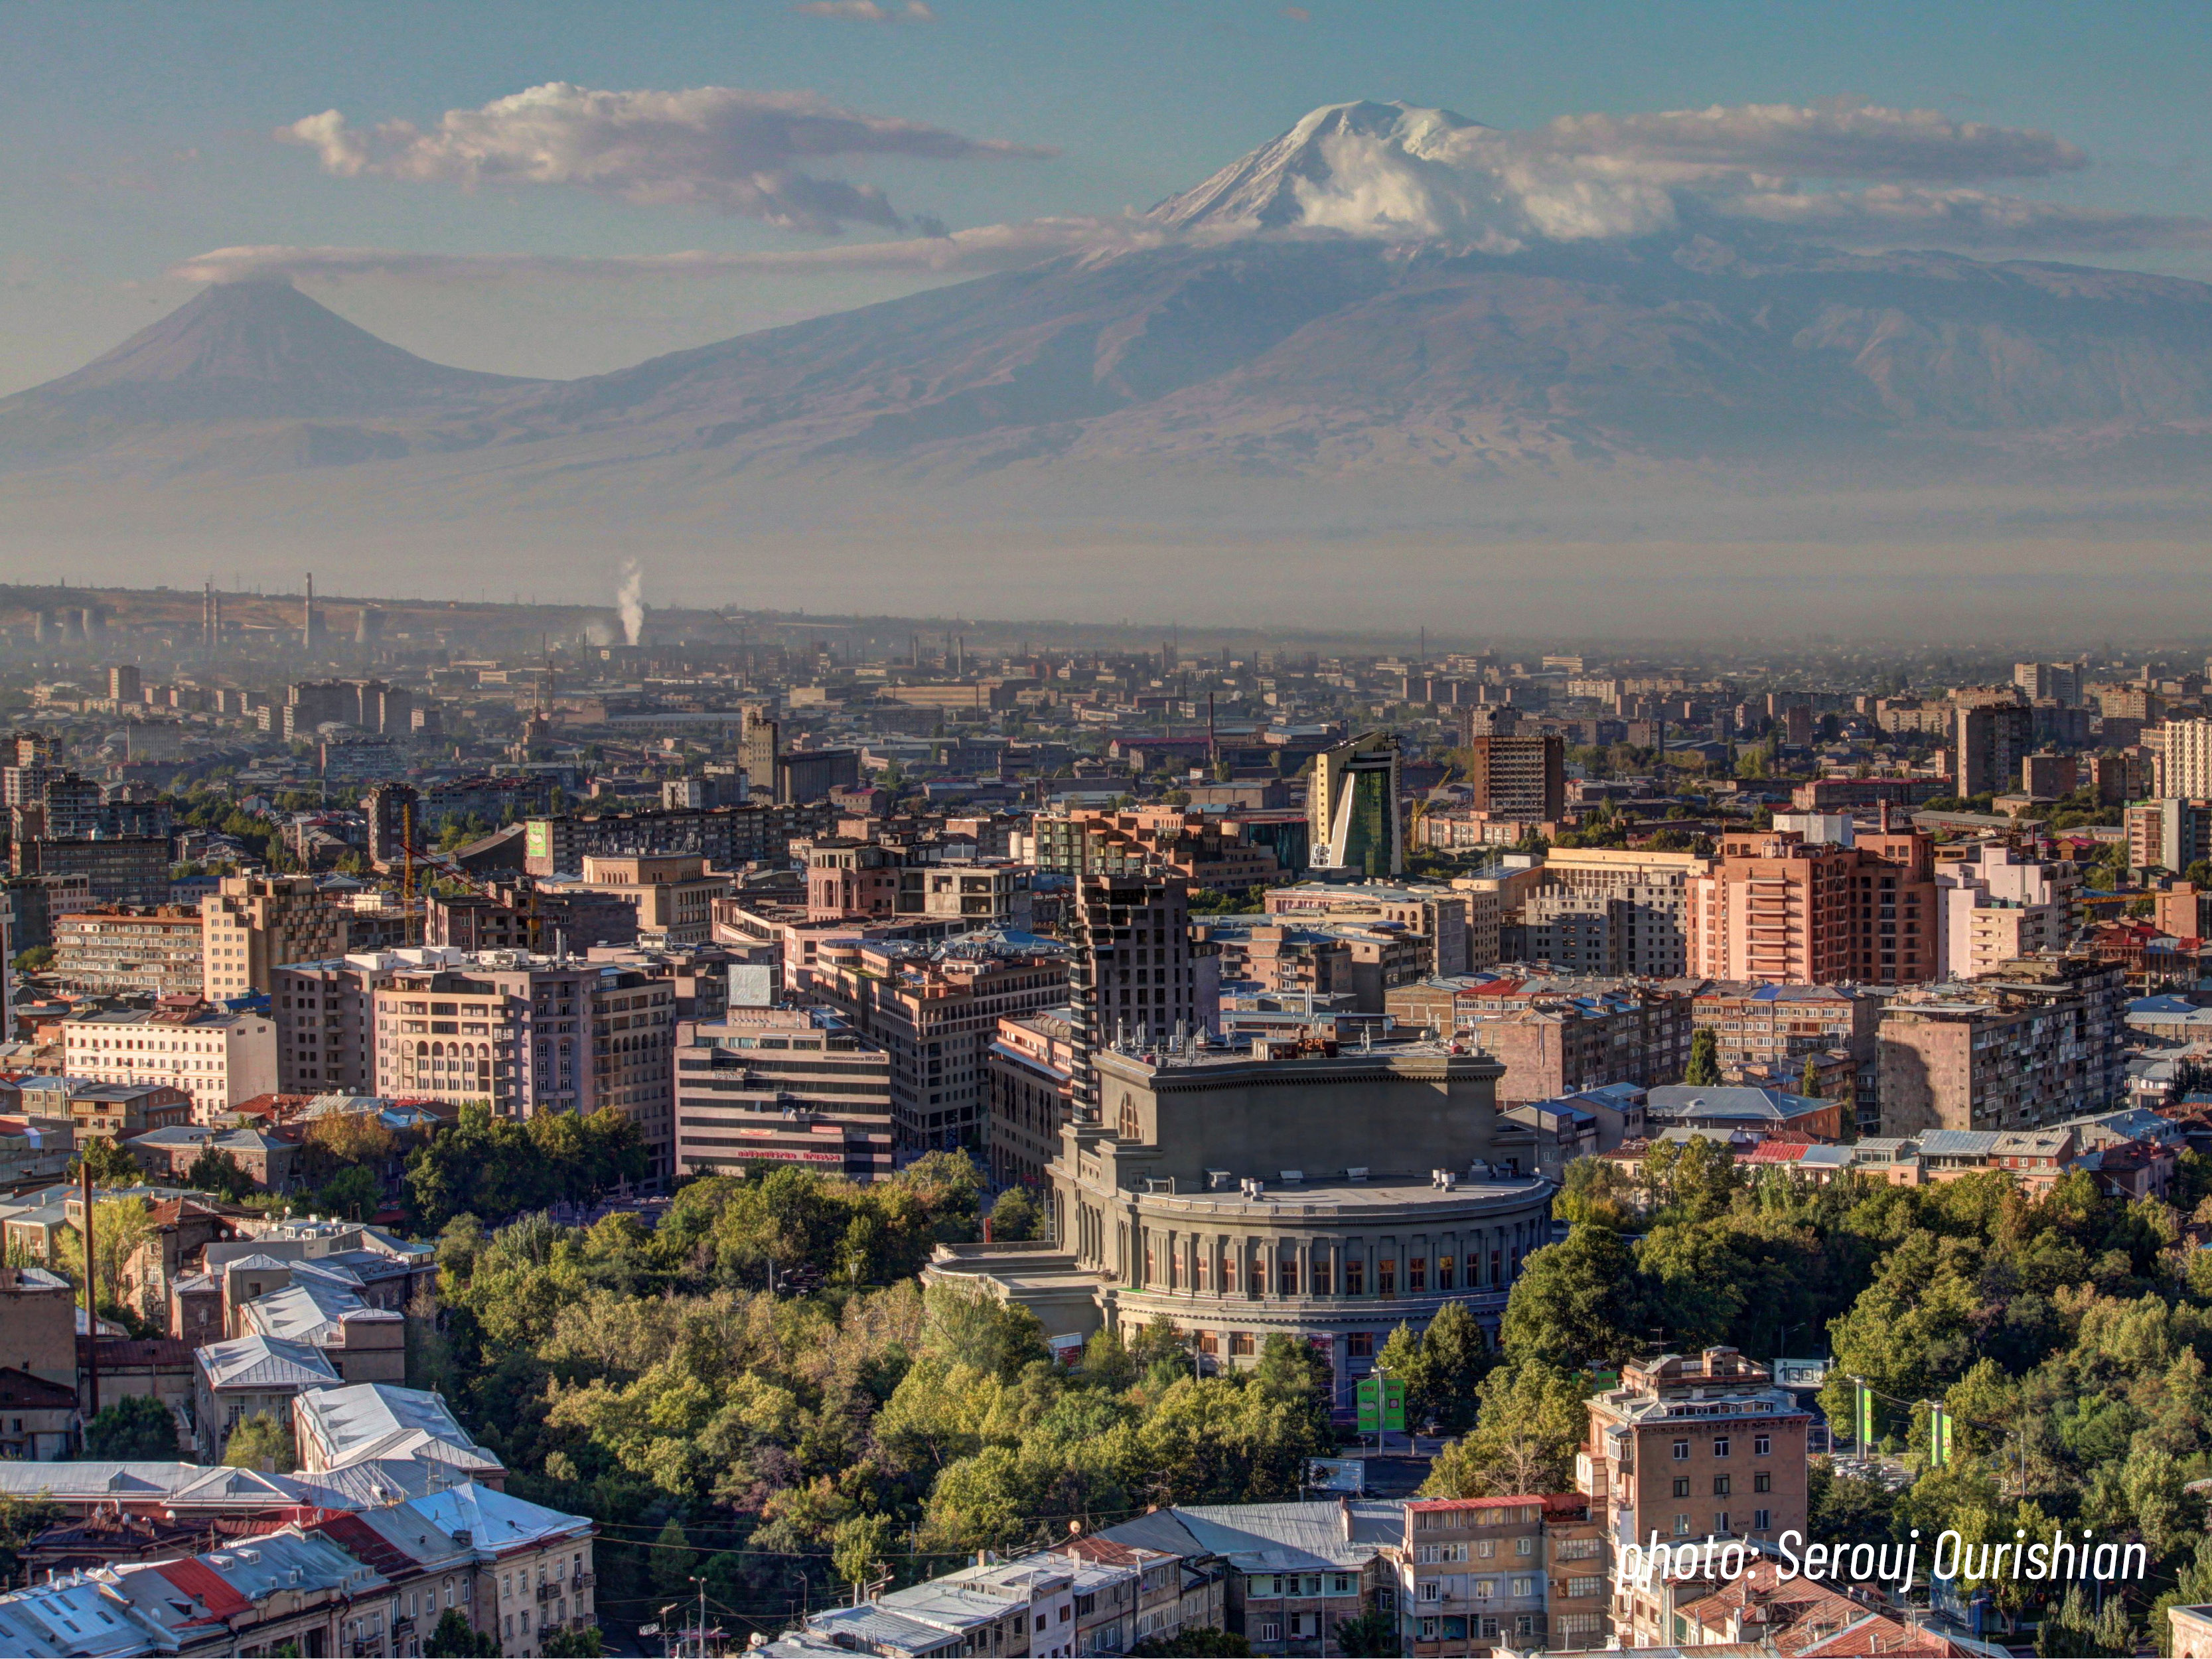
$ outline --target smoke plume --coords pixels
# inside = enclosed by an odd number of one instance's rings
[[[617,605],[623,623],[626,643],[635,647],[641,642],[646,609],[642,599],[643,576],[641,566],[637,560],[626,560],[622,567],[622,582],[617,595]]]

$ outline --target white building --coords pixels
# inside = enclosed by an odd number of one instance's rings
[[[1964,980],[1995,971],[2006,963],[2039,952],[2063,951],[2073,933],[2073,910],[2080,878],[2068,871],[2027,860],[2009,847],[1984,845],[1977,861],[1938,866],[1936,870],[1942,954],[1936,965],[1937,976]]]
[[[267,1012],[228,1012],[195,999],[163,999],[155,1008],[105,1012],[73,1018],[63,1023],[65,1073],[98,1082],[167,1084],[191,1095],[196,1121],[204,1123],[254,1097],[277,1089],[277,1048],[276,1023]]]

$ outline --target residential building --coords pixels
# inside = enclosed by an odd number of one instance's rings
[[[1711,872],[1711,860],[1698,854],[1605,848],[1560,848],[1545,855],[1542,890],[1523,901],[1524,946],[1516,959],[1549,963],[1562,972],[1663,978],[1688,972],[1690,883]]]
[[[1692,1014],[1694,1029],[1713,1030],[1717,1040],[1716,1060],[1724,1082],[1796,1088],[1809,1059],[1824,1097],[1870,1103],[1878,1098],[1877,1029],[1883,1002],[1879,994],[1838,987],[1711,980],[1693,993]]]
[[[1690,971],[1703,977],[1814,984],[1844,981],[1900,985],[1931,980],[1936,973],[1942,934],[1929,839],[1917,831],[1856,833],[1842,819],[1836,840],[1811,841],[1800,830],[1731,834],[1724,837],[1713,873],[1692,879]]]
[[[303,1345],[320,1352],[344,1383],[404,1382],[406,1371],[404,1317],[400,1312],[372,1305],[346,1285],[302,1263],[286,1286],[245,1302],[239,1310],[240,1334]]]
[[[1577,1458],[1577,1487],[1604,1516],[1611,1547],[1712,1537],[1771,1543],[1789,1530],[1803,1534],[1808,1520],[1808,1432],[1812,1419],[1789,1390],[1774,1386],[1770,1371],[1729,1347],[1712,1347],[1693,1359],[1673,1354],[1624,1365],[1619,1386],[1595,1395],[1587,1402],[1590,1433]],[[1626,1647],[1660,1646],[1672,1640],[1656,1582],[1645,1589],[1626,1578],[1613,1588],[1613,1634]]]
[[[1973,979],[2023,957],[2063,951],[2073,938],[2075,908],[2082,884],[2072,866],[2027,860],[2012,848],[1984,843],[1975,860],[1945,863],[1935,872],[1942,917],[1942,951],[1937,963],[1938,977]]]
[[[594,963],[581,982],[592,1032],[592,1109],[612,1109],[637,1123],[648,1156],[647,1182],[659,1186],[675,1173],[674,1069],[678,993],[668,975],[644,967],[608,963]]]
[[[1218,1612],[1201,1620],[1187,1595],[1182,1627],[1211,1626],[1243,1636],[1256,1655],[1317,1656],[1343,1652],[1340,1626],[1364,1615],[1393,1590],[1384,1553],[1403,1534],[1401,1508],[1397,1503],[1353,1499],[1324,1502],[1170,1506],[1102,1530],[1099,1539],[1173,1555],[1218,1598]]]
[[[195,1111],[192,1094],[170,1083],[149,1081],[126,1083],[95,1082],[65,1078],[62,1090],[76,1145],[81,1147],[95,1138],[118,1144],[153,1131],[191,1123]]]
[[[1038,1013],[1000,1018],[988,1054],[988,1120],[985,1140],[986,1166],[995,1188],[1023,1185],[1042,1193],[1049,1188],[1049,1166],[1058,1153],[1062,1127],[1072,1112],[1075,1048],[1072,1010],[1060,1008]]]
[[[1601,1523],[1579,1494],[1521,1494],[1464,1499],[1414,1498],[1402,1504],[1404,1532],[1384,1555],[1394,1575],[1400,1650],[1419,1659],[1459,1659],[1501,1650],[1576,1650],[1602,1647],[1606,1638],[1607,1561]]]
[[[13,843],[10,869],[15,877],[66,880],[74,877],[86,882],[89,897],[97,904],[143,907],[164,905],[170,897],[171,842],[167,835],[100,836],[95,839],[67,839],[42,835],[16,837]]]
[[[714,901],[733,894],[735,884],[730,875],[711,870],[702,857],[685,854],[646,855],[586,854],[576,890],[629,902],[637,912],[634,939],[650,944],[705,943],[711,934]]]
[[[1062,1006],[1070,995],[1066,958],[1063,947],[1018,937],[975,933],[932,947],[894,939],[826,939],[819,945],[811,978],[814,994],[841,1015],[862,1042],[889,1054],[894,1152],[902,1155],[936,1147],[982,1147],[988,1112],[988,1057],[1001,1018]]]
[[[228,998],[273,990],[273,969],[286,963],[324,961],[343,955],[349,947],[346,920],[338,907],[319,892],[312,878],[302,876],[240,876],[222,878],[219,892],[202,901],[205,957],[203,981],[210,998]]]
[[[277,1079],[276,1027],[269,1013],[222,1012],[196,997],[162,998],[154,1007],[78,1014],[61,1022],[66,1074],[95,1082],[168,1085],[191,1096],[196,1119],[203,1123],[255,1096],[274,1091]]]
[[[1741,1131],[1762,1138],[1778,1135],[1797,1139],[1834,1142],[1842,1139],[1851,1125],[1848,1101],[1804,1096],[1771,1087],[1673,1085],[1648,1089],[1643,1103],[1647,1132],[1656,1136],[1668,1129]]]
[[[2123,823],[2127,835],[2130,865],[2137,868],[2159,868],[2179,873],[2199,860],[2212,856],[2212,800],[2169,795],[2126,806]]]
[[[893,1115],[890,1055],[861,1040],[839,1014],[820,1008],[732,1006],[717,1021],[681,1021],[675,1036],[673,1173],[678,1178],[793,1164],[864,1182],[888,1176],[893,1168]]]
[[[1067,980],[1074,1036],[1073,1103],[1079,1115],[1096,1110],[1095,1057],[1108,1046],[1129,1042],[1159,1043],[1188,1038],[1212,1027],[1218,1018],[1218,990],[1210,950],[1194,950],[1188,915],[1187,884],[1178,876],[1094,872],[1078,878]]]
[[[1676,1080],[1687,1063],[1693,1006],[1686,987],[1626,980],[1577,978],[1529,969],[1503,969],[1457,980],[1425,981],[1391,991],[1385,1005],[1390,1013],[1407,1024],[1436,1030],[1448,1039],[1470,1042],[1504,1066],[1497,1097],[1506,1106],[1544,1101],[1620,1084],[1648,1087]]]
[[[550,1633],[592,1631],[599,1627],[593,1544],[596,1527],[590,1517],[567,1515],[512,1496],[478,1478],[416,1498],[411,1504],[448,1536],[466,1540],[475,1551],[477,1576],[465,1586],[461,1603],[480,1632],[498,1638],[501,1653],[531,1659],[542,1653]]]
[[[1027,870],[1008,863],[926,862],[915,856],[924,849],[835,836],[807,843],[807,916],[812,921],[865,918],[927,917],[981,929],[1008,927],[1027,929],[1031,921]]]
[[[1036,868],[1074,876],[1151,871],[1179,873],[1191,888],[1245,893],[1281,881],[1298,865],[1281,859],[1277,849],[1281,837],[1267,837],[1271,815],[1259,814],[1256,820],[1172,807],[1151,806],[1120,811],[1075,807],[1063,813],[1039,814],[1009,845]]]
[[[1886,1007],[1879,1028],[1882,1133],[1905,1137],[1929,1129],[2016,1131],[2033,1128],[2121,1104],[2126,1088],[2124,1048],[2125,977],[2123,968],[2084,955],[2021,958],[1971,982],[1948,984],[1901,996]]]
[[[1456,889],[1426,884],[1368,881],[1343,884],[1308,882],[1273,889],[1264,897],[1267,915],[1299,921],[1396,926],[1420,938],[1425,943],[1424,976],[1449,975],[1470,970],[1470,913],[1472,896]]]
[[[320,1475],[386,1462],[404,1461],[429,1465],[448,1480],[503,1488],[507,1472],[495,1455],[467,1435],[440,1394],[380,1382],[332,1385],[298,1394],[292,1408],[292,1425],[303,1473]]]
[[[2013,682],[2031,704],[2050,701],[2071,707],[2081,702],[2082,679],[2079,665],[2069,663],[2020,663],[2014,665]]]
[[[372,989],[376,1050],[376,1093],[387,1097],[422,1097],[452,1103],[487,1102],[497,1115],[523,1117],[546,1111],[591,1112],[598,1108],[593,1024],[598,970],[584,963],[518,954],[453,960],[453,953],[438,952],[439,961],[397,967]]]
[[[1472,790],[1471,808],[1492,818],[1525,823],[1550,823],[1561,819],[1565,811],[1564,738],[1556,733],[1519,735],[1486,735],[1469,732],[1463,746],[1471,753],[1468,781]]]
[[[2212,800],[2212,719],[2167,720],[2160,729],[2160,741],[2157,748],[2156,793],[2161,797],[2176,797],[2197,801]]]
[[[2013,787],[2021,775],[2021,762],[2034,748],[2034,710],[2022,702],[1954,708],[1952,720],[1952,777],[1960,796],[2002,793]]]
[[[193,1401],[193,1422],[200,1462],[215,1464],[222,1461],[231,1434],[244,1419],[262,1415],[289,1427],[292,1419],[293,1402],[303,1393],[337,1387],[342,1379],[325,1355],[307,1344],[273,1340],[258,1334],[209,1344],[193,1351],[197,1370]]]
[[[203,988],[203,921],[196,911],[166,905],[149,911],[89,910],[53,917],[51,927],[55,957],[49,971],[66,988],[86,994],[138,995],[198,994]]]
[[[458,895],[433,893],[425,900],[422,932],[427,945],[458,949],[472,955],[502,950],[547,951],[587,950],[596,946],[625,946],[636,943],[642,918],[636,894],[618,886],[592,888],[575,882],[524,876],[511,881],[495,881],[485,891]]]
[[[378,1088],[374,991],[404,966],[419,966],[443,959],[429,951],[356,953],[327,960],[283,964],[271,969],[270,1012],[276,1027],[278,1094],[374,1094]]]
[[[793,837],[821,833],[830,826],[831,814],[823,807],[767,803],[757,795],[745,805],[718,808],[653,809],[582,817],[534,817],[525,820],[524,868],[530,876],[580,875],[586,855],[626,856],[695,855],[720,870],[737,870],[750,863],[782,859]]]
[[[1394,734],[1375,731],[1316,754],[1308,787],[1311,865],[1316,869],[1359,872],[1370,878],[1400,876],[1405,869],[1406,836],[1401,811],[1401,754]]]
[[[1422,1329],[1446,1301],[1460,1301],[1493,1322],[1526,1255],[1549,1238],[1550,1181],[1510,1172],[1534,1164],[1533,1138],[1495,1110],[1496,1062],[1443,1043],[1385,1044],[1356,1051],[1330,1043],[1292,1043],[1280,1058],[1264,1040],[1250,1052],[1203,1047],[1106,1049],[1095,1059],[1102,1108],[1091,1111],[1079,1095],[1051,1170],[1054,1245],[940,1248],[930,1277],[975,1276],[1002,1298],[1031,1307],[1054,1340],[1164,1320],[1194,1334],[1200,1360],[1220,1366],[1252,1363],[1267,1335],[1281,1331],[1327,1353],[1341,1402],[1400,1322]]]

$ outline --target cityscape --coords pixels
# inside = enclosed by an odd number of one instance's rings
[[[332,9],[124,0],[90,12],[0,5],[0,1655],[884,1659],[2212,1657],[2212,614],[2203,604],[2212,472],[2212,228],[2198,170],[2212,37],[2181,8],[1619,7],[842,0]]]

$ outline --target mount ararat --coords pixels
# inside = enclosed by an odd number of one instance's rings
[[[1064,256],[566,382],[522,380],[432,364],[363,332],[281,280],[218,284],[76,374],[0,401],[0,507],[38,537],[109,540],[161,522],[211,536],[298,543],[373,520],[387,537],[515,542],[526,527],[708,544],[826,524],[1105,525],[1170,538],[1233,517],[1341,538],[1375,526],[1536,526],[1613,501],[1628,523],[1686,501],[1697,516],[1874,490],[1909,518],[1917,498],[1948,514],[2002,487],[2040,492],[2072,511],[2197,519],[2212,453],[2212,286],[2161,276],[1930,252],[1851,252],[1784,240],[1771,229],[1686,216],[1661,234],[1486,250],[1437,239],[1389,240],[1301,228],[1284,206],[1327,173],[1331,135],[1383,132],[1409,149],[1458,117],[1380,104],[1334,106],[1152,211],[1162,246]]]

